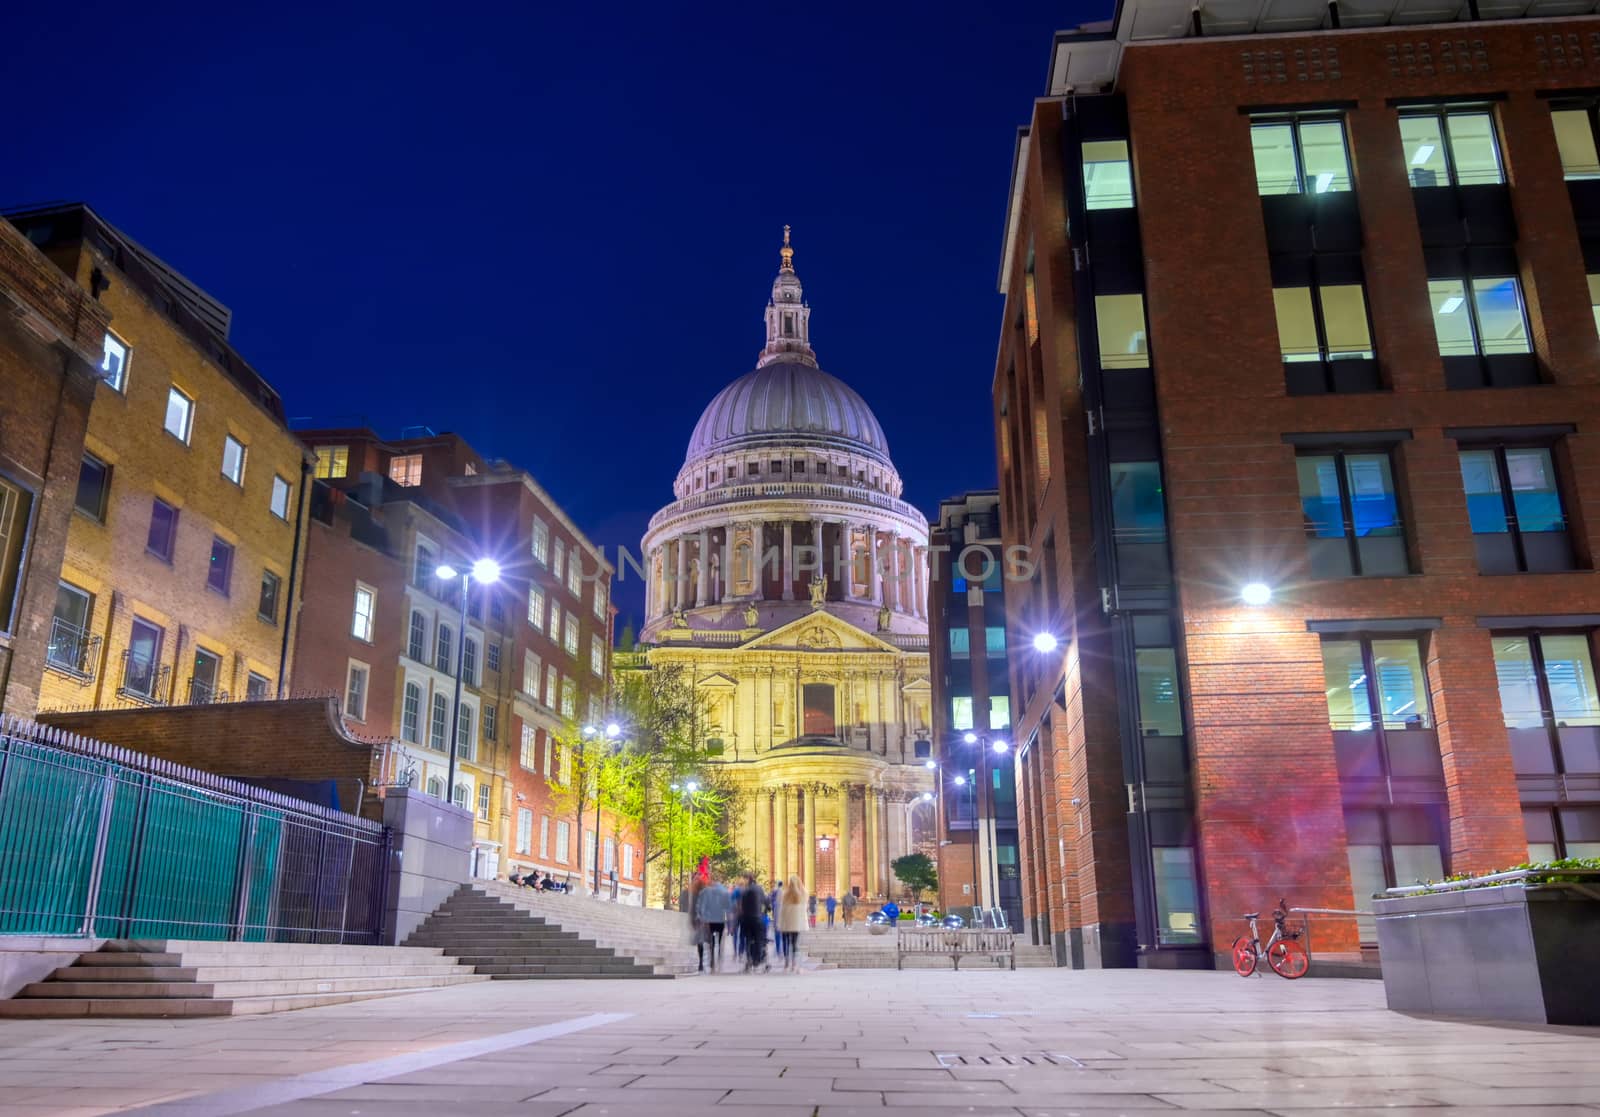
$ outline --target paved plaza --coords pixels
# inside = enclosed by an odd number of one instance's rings
[[[1114,1113],[1189,1110],[1233,1114],[1294,1113],[1318,1109],[1394,1114],[1450,1107],[1477,1114],[1600,1113],[1600,1030],[1476,1025],[1390,1014],[1376,981],[1241,979],[1229,973],[840,971],[752,977],[729,975],[671,981],[498,982],[271,1016],[175,1021],[55,1020],[0,1022],[0,1117],[127,1112],[154,1117],[253,1114],[577,1117],[759,1114],[763,1117],[840,1117],[898,1109],[967,1117],[1100,1117]]]

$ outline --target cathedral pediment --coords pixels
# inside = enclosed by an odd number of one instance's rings
[[[899,654],[901,649],[822,610],[818,610],[790,622],[743,645],[744,649],[787,650],[830,652],[887,652]]]

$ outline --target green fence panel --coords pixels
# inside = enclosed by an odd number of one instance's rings
[[[246,812],[239,804],[218,802],[181,785],[155,780],[147,802],[141,863],[129,911],[131,926],[128,938],[225,939],[230,937],[238,873],[241,826]]]
[[[73,755],[12,738],[0,737],[0,930],[0,934],[41,935],[75,935],[81,932],[109,766],[92,758]]]

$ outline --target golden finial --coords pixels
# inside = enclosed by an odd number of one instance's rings
[[[781,271],[793,271],[792,258],[794,253],[790,243],[790,234],[791,228],[787,223],[784,227],[783,245],[780,250],[781,264]]]

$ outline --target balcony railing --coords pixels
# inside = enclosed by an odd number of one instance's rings
[[[100,636],[91,636],[78,626],[57,617],[53,619],[46,655],[47,666],[86,682],[93,679],[101,640]]]
[[[165,704],[165,694],[171,673],[171,666],[157,664],[152,658],[138,655],[125,649],[122,653],[122,683],[118,691],[119,696],[150,704]]]
[[[191,678],[188,685],[187,705],[204,705],[230,702],[230,696],[228,692],[217,687],[216,683],[194,678]]]

